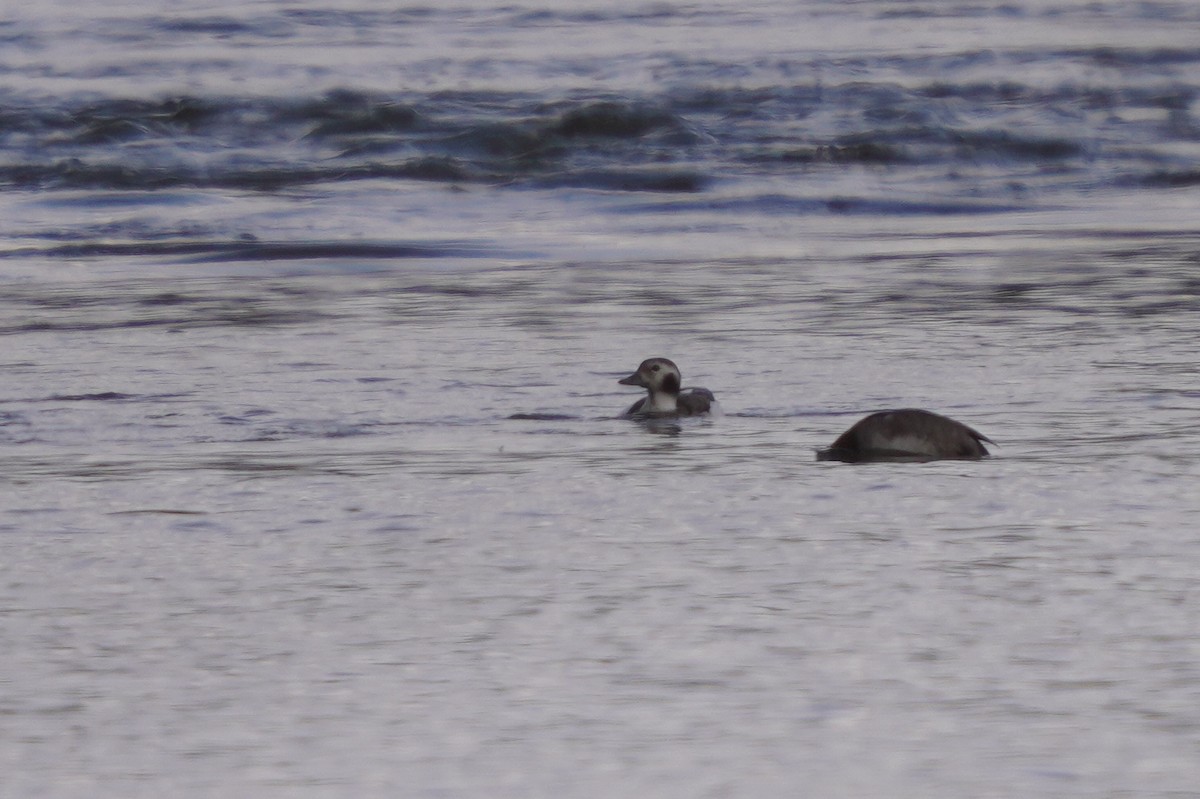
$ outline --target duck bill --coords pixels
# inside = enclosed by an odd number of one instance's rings
[[[645,388],[646,384],[642,377],[636,372],[619,380],[618,383],[624,385],[636,386]]]

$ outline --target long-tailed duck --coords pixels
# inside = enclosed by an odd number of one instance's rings
[[[989,453],[982,442],[996,443],[974,429],[947,417],[920,409],[901,409],[878,412],[867,416],[856,423],[834,441],[830,447],[817,453],[817,460],[853,462],[899,460],[975,459],[986,457]]]
[[[629,385],[647,388],[648,395],[634,403],[622,416],[627,417],[675,417],[711,414],[718,407],[713,392],[704,388],[693,388],[681,389],[681,373],[673,362],[665,358],[651,358],[642,362],[636,372],[618,381],[621,385]]]

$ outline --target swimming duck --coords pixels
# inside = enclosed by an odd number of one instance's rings
[[[817,452],[817,459],[851,462],[898,460],[972,459],[987,457],[989,453],[982,442],[996,443],[967,425],[941,415],[920,409],[901,409],[878,412],[867,416],[856,423],[834,441],[830,448]]]
[[[681,374],[676,364],[665,358],[651,358],[642,362],[636,372],[618,381],[622,385],[638,386],[648,389],[648,395],[634,403],[622,416],[627,417],[669,417],[702,415],[711,413],[717,405],[714,395],[710,390],[703,388],[681,389]]]

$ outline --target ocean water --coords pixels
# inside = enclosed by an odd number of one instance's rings
[[[0,11],[0,647],[0,795],[19,797],[171,796],[388,797],[1183,797],[1200,785],[1200,416],[1196,334],[1200,304],[1200,6],[1189,2],[588,2],[385,4],[381,3],[39,3]],[[867,411],[920,406],[962,419],[999,443],[986,461],[858,465],[816,462],[814,453]],[[719,418],[649,426],[615,418],[638,394],[615,381],[655,354],[676,360],[687,384],[711,387],[725,410]]]

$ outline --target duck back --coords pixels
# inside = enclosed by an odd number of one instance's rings
[[[862,419],[837,438],[829,448],[818,452],[818,460],[833,460],[851,462],[891,460],[976,459],[985,457],[989,454],[982,442],[995,443],[971,427],[944,416],[919,409],[901,409],[874,413]]]

